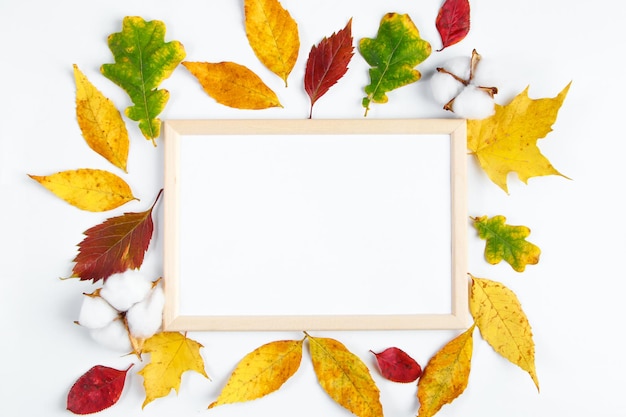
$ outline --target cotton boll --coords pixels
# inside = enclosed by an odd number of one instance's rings
[[[162,322],[162,315],[165,299],[162,287],[159,283],[146,298],[146,299],[132,306],[127,312],[126,317],[130,332],[134,337],[141,338],[147,338],[153,335],[160,329]]]
[[[123,273],[111,275],[106,281],[100,292],[101,297],[107,301],[116,309],[121,312],[126,311],[134,304],[144,299],[152,287],[152,283],[146,279],[141,274],[136,271],[129,270]]]
[[[469,57],[456,57],[447,61],[444,66],[445,70],[451,73],[464,80],[468,80],[470,76],[470,72],[471,60]]]
[[[106,326],[98,329],[90,329],[90,335],[95,341],[104,346],[114,350],[127,353],[132,351],[133,349],[130,342],[128,332],[122,320],[115,320]]]
[[[494,114],[495,112],[494,100],[488,93],[474,86],[469,85],[456,97],[452,105],[452,110],[460,117],[468,119],[484,119]]]
[[[109,324],[119,316],[119,312],[115,309],[105,300],[99,296],[85,295],[83,301],[79,315],[78,323],[82,326],[92,329],[96,329],[101,328]]]
[[[462,83],[449,74],[441,72],[435,72],[430,79],[430,86],[434,100],[439,104],[443,106],[449,102],[460,93],[464,86]]]

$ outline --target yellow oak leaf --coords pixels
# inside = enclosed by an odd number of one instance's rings
[[[539,384],[535,368],[535,349],[530,325],[518,299],[512,291],[500,283],[485,279],[471,276],[472,282],[470,293],[470,311],[483,339],[489,343],[497,353],[529,373],[539,391]]]
[[[183,373],[187,371],[195,371],[208,378],[204,368],[204,361],[199,351],[203,346],[199,343],[178,332],[160,332],[144,341],[142,353],[151,353],[150,362],[142,369],[138,373],[143,376],[146,395],[142,408],[155,399],[167,396],[173,389],[178,393]]]
[[[318,381],[326,393],[336,402],[359,417],[382,417],[383,413],[379,390],[372,378],[367,367],[357,356],[352,353],[342,344],[334,339],[313,337],[307,334],[312,362]]]
[[[125,172],[127,172],[127,161],[129,149],[129,139],[127,129],[120,113],[112,102],[102,94],[74,64],[73,67],[76,86],[76,114],[78,123],[85,141],[91,149]]]
[[[136,199],[133,195],[129,185],[120,177],[107,171],[95,169],[66,170],[47,176],[28,175],[33,179],[70,204],[80,209],[95,212],[107,211],[118,207],[129,201]]]
[[[467,387],[471,366],[471,362],[473,351],[473,332],[476,325],[472,326],[449,342],[432,357],[426,366],[422,375],[419,380],[417,395],[420,405],[417,417],[430,417],[434,415],[445,405],[450,403],[462,394]]]
[[[282,78],[287,86],[287,79],[297,61],[300,43],[297,24],[287,10],[283,8],[278,0],[244,0],[245,26],[246,35],[250,45],[258,58],[270,71]]]
[[[249,401],[259,398],[278,390],[298,369],[301,361],[303,340],[284,340],[268,343],[256,349],[244,357],[239,363],[231,375],[226,385],[215,402],[211,403],[208,408],[224,404]]]
[[[232,62],[209,63],[205,62],[182,62],[183,66],[189,70],[198,80],[205,92],[219,103],[233,108],[254,110],[275,107],[282,107],[276,95],[256,74],[246,67]]]
[[[565,176],[558,172],[541,152],[537,146],[537,140],[543,138],[551,131],[559,110],[569,90],[571,82],[554,98],[530,99],[528,95],[528,87],[506,106],[496,105],[494,116],[481,120],[468,120],[467,125],[468,148],[477,159],[482,168],[493,182],[508,193],[507,176],[509,172],[516,172],[519,179],[525,183],[532,177],[551,175]]]

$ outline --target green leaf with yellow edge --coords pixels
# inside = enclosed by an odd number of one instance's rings
[[[73,65],[76,88],[76,112],[77,120],[83,136],[89,147],[117,167],[127,173],[127,161],[129,149],[129,138],[125,123],[115,105],[98,90],[79,69],[77,65]]]
[[[116,175],[107,171],[95,169],[80,169],[63,171],[46,176],[28,175],[33,179],[52,192],[58,197],[78,208],[86,211],[99,212],[107,211],[118,207],[130,201],[135,199],[129,186],[123,179]]]
[[[185,62],[181,64],[196,77],[205,92],[219,103],[234,108],[255,110],[273,107],[282,107],[277,96],[253,71],[242,65],[232,62],[209,63],[205,62]]]
[[[383,413],[379,390],[371,376],[367,367],[357,356],[352,353],[342,344],[334,339],[313,337],[307,334],[312,362],[318,381],[326,393],[335,401],[358,417],[382,417]]]
[[[122,31],[109,35],[108,40],[109,47],[115,59],[115,64],[102,64],[101,69],[102,74],[125,90],[128,94],[133,104],[125,110],[125,114],[132,120],[139,122],[139,128],[145,137],[155,143],[155,139],[160,135],[161,121],[156,117],[161,113],[169,99],[169,91],[157,88],[163,80],[167,79],[185,57],[185,51],[183,46],[179,41],[164,42],[166,28],[163,22],[157,20],[151,21],[146,21],[140,17],[130,16],[123,19]]]
[[[142,408],[155,399],[167,396],[173,389],[178,393],[183,372],[194,371],[208,378],[205,369],[203,359],[199,351],[203,346],[199,343],[178,332],[162,332],[156,334],[145,341],[141,353],[150,353],[150,362],[142,369],[138,373],[143,376],[146,395]]]
[[[516,172],[520,180],[525,183],[532,177],[551,175],[565,176],[556,170],[547,158],[542,154],[537,146],[537,140],[543,138],[552,130],[552,126],[555,122],[560,108],[570,87],[571,82],[554,98],[530,99],[528,95],[528,87],[508,104],[504,106],[496,104],[494,116],[480,120],[468,120],[467,125],[468,148],[477,159],[481,167],[493,182],[508,193],[507,177],[510,172]]]
[[[364,38],[359,41],[359,51],[368,64],[372,67],[369,71],[370,79],[370,84],[365,87],[366,96],[362,101],[366,117],[369,110],[371,102],[378,103],[386,103],[388,99],[386,93],[398,88],[418,81],[421,77],[421,73],[413,68],[430,56],[431,52],[431,47],[430,43],[422,39],[417,28],[408,14],[387,13],[381,20],[376,38]]]
[[[530,229],[525,226],[513,226],[505,224],[506,218],[500,214],[491,218],[485,216],[473,218],[474,225],[478,232],[480,238],[486,240],[486,244],[484,254],[487,261],[491,264],[496,264],[503,260],[507,262],[516,272],[523,272],[528,264],[534,265],[539,262],[541,251],[539,247],[525,240],[530,235]]]
[[[470,311],[483,338],[496,352],[528,373],[539,391],[539,384],[535,367],[535,347],[529,322],[516,295],[503,284],[486,279],[471,276],[472,280],[470,292]]]
[[[299,368],[302,356],[303,340],[287,340],[271,342],[256,349],[244,357],[239,363],[231,375],[226,385],[215,402],[211,403],[208,408],[212,408],[219,405],[240,402],[250,401],[264,396],[278,390]]]
[[[417,395],[420,405],[417,417],[432,417],[445,405],[450,403],[462,394],[467,387],[471,366],[471,362],[473,351],[473,332],[476,325],[472,325],[469,329],[449,342],[431,358],[425,368],[423,373],[418,382],[418,390]]]

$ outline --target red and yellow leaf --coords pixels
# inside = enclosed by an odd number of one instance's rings
[[[442,47],[439,51],[457,43],[464,39],[470,30],[470,7],[469,0],[445,0],[439,11],[436,21],[436,27],[442,39]]]
[[[131,366],[124,370],[120,370],[100,365],[93,367],[79,378],[74,384],[68,393],[67,402],[67,409],[73,413],[82,415],[94,413],[107,409],[116,403],[119,399],[123,390],[127,373]]]
[[[407,353],[400,349],[395,347],[390,347],[379,353],[371,352],[375,355],[379,369],[384,377],[395,382],[404,383],[413,382],[422,375],[422,370],[420,365],[411,357]]]

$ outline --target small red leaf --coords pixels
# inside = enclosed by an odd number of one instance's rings
[[[406,383],[414,381],[421,376],[422,372],[421,366],[405,352],[398,348],[390,347],[379,353],[369,351],[375,355],[382,376],[394,382]]]
[[[469,0],[445,0],[438,14],[436,21],[436,26],[442,40],[443,45],[440,51],[447,47],[455,44],[463,40],[470,30],[470,7]]]
[[[327,38],[325,37],[317,46],[313,46],[309,54],[306,66],[304,81],[305,90],[310,97],[311,105],[309,118],[311,118],[313,106],[317,100],[327,92],[347,71],[347,67],[354,53],[353,38],[351,32],[351,25],[352,19],[350,19],[345,28]]]
[[[76,414],[89,414],[101,411],[114,405],[119,399],[123,390],[127,373],[132,366],[132,364],[125,370],[120,370],[100,365],[94,366],[77,380],[72,387],[69,392],[67,400],[67,409]]]

